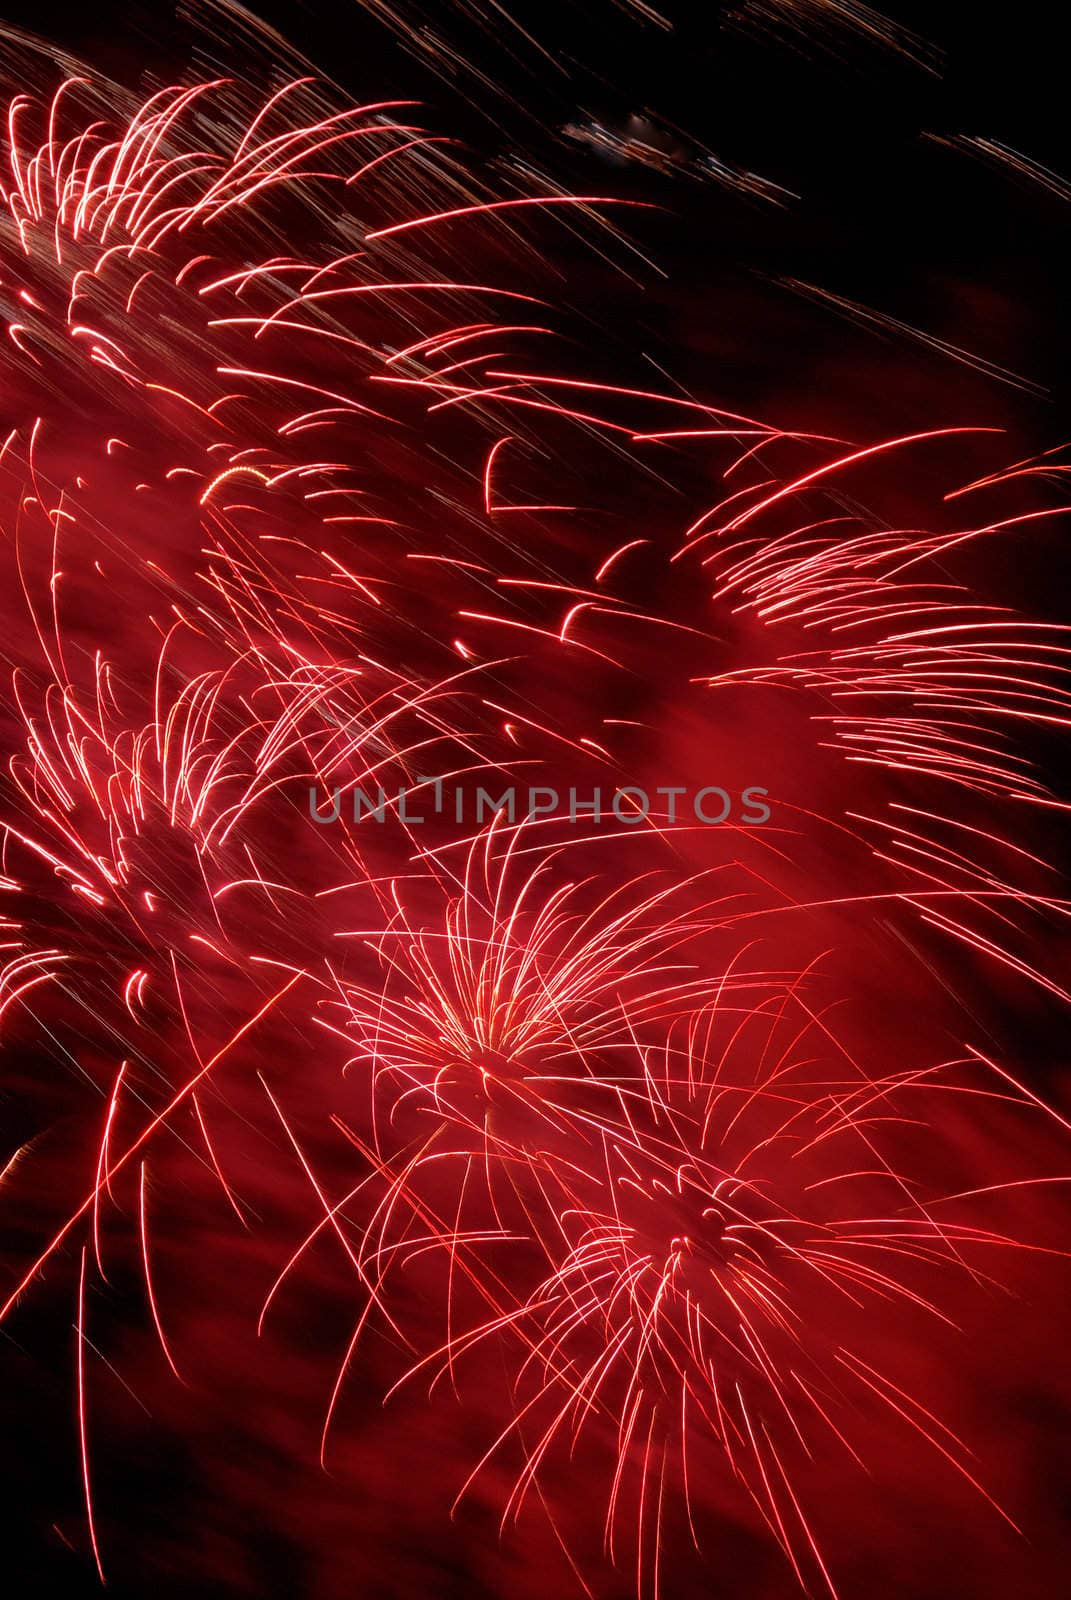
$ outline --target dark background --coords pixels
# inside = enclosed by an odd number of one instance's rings
[[[475,161],[524,162],[564,182],[593,183],[665,206],[665,216],[633,220],[643,242],[672,276],[671,310],[646,308],[653,332],[672,341],[680,380],[696,378],[705,338],[720,332],[718,387],[800,396],[832,340],[844,359],[856,352],[870,375],[866,409],[907,409],[936,387],[1060,437],[1066,403],[1064,334],[1059,312],[1069,262],[1065,203],[1036,184],[934,140],[964,135],[997,140],[1058,175],[1068,168],[1065,71],[1058,6],[1028,2],[1011,10],[966,4],[886,5],[881,15],[908,38],[896,49],[842,19],[852,8],[774,0],[657,6],[668,27],[615,0],[519,0],[504,11],[456,0],[308,0],[303,4],[258,4],[252,11],[296,49],[293,65],[324,74],[353,96],[410,95],[424,102],[426,123],[467,141]],[[16,6],[7,1],[2,16],[132,87],[161,82],[195,69],[266,77],[269,51],[246,13],[233,6],[124,3]],[[1046,392],[1039,406],[1007,383],[981,378],[914,346],[913,398],[893,381],[873,386],[874,358],[888,352],[875,333],[854,333],[830,311],[801,310],[770,278],[800,279],[919,328],[1015,372]],[[781,206],[746,199],[676,170],[657,174],[636,161],[619,168],[559,132],[565,124],[597,120],[621,134],[630,115],[646,117],[687,156],[706,151],[798,195]],[[746,300],[747,339],[735,353],[725,332]],[[635,298],[628,304],[629,338],[635,338]],[[785,366],[786,336],[793,338],[791,371]],[[853,398],[824,401],[852,412]]]

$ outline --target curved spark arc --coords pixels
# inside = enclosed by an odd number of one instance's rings
[[[611,1441],[604,1543],[658,1595],[665,1523],[679,1499],[701,1545],[700,1464],[714,1457],[780,1547],[800,1582],[835,1589],[835,1556],[813,1518],[819,1436],[866,1464],[845,1414],[867,1402],[990,1498],[965,1442],[900,1380],[824,1330],[840,1311],[952,1323],[933,1278],[989,1286],[988,1253],[1036,1248],[943,1206],[1062,1176],[996,1180],[986,1163],[952,1194],[936,1178],[945,1101],[1067,1127],[1030,1088],[968,1042],[962,1061],[867,1074],[835,1034],[831,1002],[810,1000],[822,960],[796,965],[795,921],[836,947],[847,907],[951,938],[972,960],[1068,998],[1033,933],[1067,911],[1021,819],[1064,804],[1029,762],[1024,735],[1067,728],[1066,631],[979,600],[945,565],[1062,512],[1059,505],[931,533],[897,530],[845,498],[855,476],[984,430],[949,427],[863,444],[781,428],[682,396],[540,368],[525,341],[557,337],[543,298],[527,284],[411,261],[394,237],[521,239],[511,218],[574,207],[588,224],[594,198],[556,193],[476,199],[399,100],[311,115],[308,83],[287,84],[251,113],[226,81],[162,89],[118,128],[77,108],[88,83],[71,79],[45,108],[12,104],[0,255],[16,421],[0,456],[12,507],[12,615],[20,632],[10,695],[2,884],[13,908],[0,983],[4,1026],[99,1029],[102,1061],[78,1197],[6,1299],[4,1317],[84,1225],[76,1309],[78,1422],[90,1547],[100,1570],[84,1358],[87,1272],[106,1280],[126,1196],[158,1350],[176,1375],[186,1364],[160,1316],[145,1204],[149,1165],[177,1144],[209,1170],[240,1227],[252,1216],[208,1101],[222,1067],[254,1082],[314,1198],[313,1221],[272,1267],[259,1325],[322,1237],[339,1249],[359,1308],[329,1391],[320,1455],[372,1320],[382,1321],[428,1385],[463,1392],[470,1364],[493,1345],[512,1366],[509,1413],[475,1474],[512,1444],[524,1459],[501,1512],[503,1529],[537,1496],[568,1556],[546,1489],[555,1451]],[[669,811],[604,841],[521,819],[426,842],[395,800],[383,829],[349,810],[359,795],[520,771],[630,776],[616,730],[642,722],[589,711],[646,670],[638,640],[674,641],[668,675],[706,695],[786,693],[815,749],[834,753],[850,776],[827,816],[784,801],[770,834],[734,826],[698,847]],[[566,551],[545,536],[556,518],[586,516],[566,477],[570,448],[645,471],[669,449],[713,451],[726,493],[673,543],[634,516]],[[799,885],[792,853],[827,828],[853,855],[836,882]],[[1066,469],[1030,461],[984,474],[947,499],[1045,480]],[[292,1108],[321,1049],[329,1067],[314,1138]],[[289,1026],[303,1041],[289,1073],[247,1073]],[[412,1289],[426,1278],[438,1294],[435,1334],[410,1327]],[[455,460],[413,446],[440,425],[471,429]],[[114,594],[134,626],[79,616],[78,596]],[[292,203],[319,242],[295,254],[280,219]],[[699,577],[702,600],[690,611],[665,587],[680,570]],[[581,661],[591,679],[555,705],[553,675]],[[88,420],[68,461],[61,430],[86,395]],[[21,1144],[2,1172],[20,1178],[33,1152]]]

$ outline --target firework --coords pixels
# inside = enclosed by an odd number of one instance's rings
[[[331,1345],[313,1361],[321,1456],[344,1447],[346,1395],[430,1391],[432,1409],[465,1398],[482,1431],[467,1459],[426,1486],[439,1513],[484,1491],[503,1533],[536,1506],[581,1587],[602,1550],[640,1595],[668,1595],[667,1552],[681,1530],[712,1569],[726,1527],[769,1535],[795,1582],[847,1600],[831,1499],[848,1472],[883,1480],[892,1462],[959,1481],[995,1521],[1019,1528],[946,1396],[952,1336],[1029,1263],[1060,1270],[1051,1231],[1022,1225],[1016,1198],[1060,1193],[1063,1113],[984,1037],[986,988],[1067,1003],[1060,958],[1068,905],[1037,835],[1066,809],[1039,759],[1069,721],[1066,630],[993,601],[970,570],[975,550],[1056,518],[1066,465],[1051,454],[948,479],[930,533],[881,510],[918,462],[996,446],[992,431],[950,425],[856,445],[634,382],[579,375],[540,283],[539,231],[568,225],[616,240],[606,195],[488,189],[402,100],[339,109],[312,80],[291,81],[258,104],[226,80],[167,88],[119,114],[91,80],[69,79],[48,102],[11,101],[0,244],[5,376],[0,487],[9,675],[5,694],[0,1018],[13,1062],[4,1080],[26,1132],[0,1154],[2,1195],[17,1218],[1,1315],[12,1327],[38,1296],[72,1296],[74,1406],[87,1555],[104,1577],[116,1519],[94,1488],[108,1430],[93,1416],[98,1326],[135,1302],[155,1351],[155,1382],[197,1387],[203,1356],[182,1276],[239,1260],[241,1349],[258,1351],[286,1307],[329,1285]],[[567,814],[524,815],[486,789],[473,817],[465,787],[524,782],[571,795]],[[683,811],[691,792],[768,795],[758,817]],[[917,42],[858,7],[846,21],[915,59]],[[584,1462],[584,1494],[568,1492],[568,1462]]]

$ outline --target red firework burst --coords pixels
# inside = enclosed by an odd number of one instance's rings
[[[1029,757],[1069,721],[1065,630],[1024,619],[974,590],[967,565],[976,546],[1056,516],[1063,506],[1030,503],[961,526],[960,506],[1061,487],[1066,467],[1046,456],[987,471],[945,493],[936,532],[903,529],[873,509],[890,462],[977,444],[978,429],[943,427],[860,447],[556,364],[549,314],[516,262],[546,211],[595,227],[605,196],[483,192],[399,100],[336,111],[309,80],[289,83],[257,107],[226,81],[160,90],[125,119],[101,119],[93,83],[74,79],[43,106],[11,102],[0,260],[6,320],[2,515],[11,678],[5,706],[3,1025],[15,1048],[6,1085],[29,1124],[4,1155],[0,1184],[25,1209],[0,1318],[8,1318],[64,1256],[74,1271],[76,1412],[88,1542],[103,1577],[91,1401],[93,1306],[132,1265],[162,1363],[194,1384],[164,1304],[182,1304],[152,1240],[184,1235],[183,1193],[207,1172],[238,1227],[258,1235],[250,1340],[323,1243],[341,1252],[346,1340],[326,1383],[330,1425],[372,1328],[433,1393],[480,1385],[493,1440],[463,1489],[509,1462],[502,1529],[536,1498],[581,1584],[591,1520],[641,1593],[663,1594],[668,1531],[684,1526],[698,1550],[727,1522],[764,1524],[802,1585],[841,1594],[829,1490],[846,1462],[878,1476],[911,1442],[1016,1526],[942,1401],[951,1355],[919,1374],[913,1350],[969,1319],[1008,1261],[1060,1253],[991,1209],[1065,1180],[1047,1146],[1069,1126],[963,1015],[984,973],[1067,1002],[1055,935],[1068,911],[1031,829],[1066,808]],[[611,818],[507,815],[461,823],[464,784],[490,776],[618,786]],[[678,537],[652,484],[668,448],[722,474],[725,492]],[[713,748],[735,794],[767,763],[770,824],[680,811]],[[417,254],[467,231],[486,270],[442,273]],[[457,792],[456,824],[407,815],[404,794]],[[593,1463],[580,1506],[562,1491],[561,1456]],[[929,1015],[921,1042],[894,1013],[916,1007]],[[590,481],[596,515],[562,488]],[[433,1484],[444,1506],[463,1483]]]

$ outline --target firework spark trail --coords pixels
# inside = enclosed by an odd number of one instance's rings
[[[329,1393],[321,1450],[366,1328],[380,1321],[434,1391],[494,1347],[510,1372],[508,1411],[470,1483],[512,1442],[522,1457],[502,1527],[538,1498],[565,1553],[546,1474],[558,1448],[611,1440],[604,1508],[606,1552],[658,1596],[666,1525],[678,1503],[699,1546],[712,1483],[736,1486],[804,1584],[836,1589],[835,1552],[811,1509],[821,1497],[820,1435],[866,1465],[855,1412],[912,1434],[995,1505],[965,1441],[864,1342],[875,1318],[951,1323],[942,1294],[997,1282],[991,1256],[1032,1247],[992,1224],[980,1198],[1063,1177],[962,1164],[942,1149],[948,1105],[1065,1130],[1041,1098],[968,1042],[956,1062],[869,1069],[839,1040],[819,985],[823,949],[798,957],[801,919],[837,966],[843,907],[950,936],[979,963],[1069,998],[1035,931],[1065,915],[1021,819],[1063,804],[1027,762],[1023,733],[1067,728],[1064,632],[982,603],[946,566],[1061,509],[1030,510],[936,533],[898,532],[848,498],[860,474],[978,430],[947,428],[862,446],[778,427],[685,397],[539,368],[530,342],[552,338],[553,317],[523,279],[454,271],[457,247],[511,265],[535,219],[569,213],[594,227],[606,196],[480,194],[403,101],[325,110],[314,85],[295,81],[252,110],[227,82],[162,89],[116,128],[98,118],[93,84],[72,79],[43,107],[19,95],[10,107],[0,260],[10,375],[1,463],[12,677],[5,712],[3,1023],[45,1056],[64,1051],[91,1089],[82,1163],[56,1223],[16,1263],[4,1317],[66,1247],[77,1247],[76,1402],[90,1554],[103,1567],[86,1331],[90,1274],[105,1285],[124,1205],[135,1218],[133,1250],[162,1361],[194,1383],[163,1313],[155,1241],[172,1199],[155,1193],[156,1163],[176,1144],[209,1169],[238,1227],[250,1225],[209,1097],[224,1066],[270,1122],[313,1201],[273,1260],[260,1326],[322,1237],[339,1247],[360,1305]],[[733,827],[698,845],[670,810],[602,838],[524,820],[424,840],[395,808],[378,833],[348,813],[356,793],[495,772],[630,777],[620,717],[596,714],[646,662],[639,639],[671,642],[674,690],[750,694],[760,723],[771,687],[801,699],[808,746],[845,756],[854,778],[825,817],[786,800],[770,833]],[[545,530],[581,512],[563,487],[570,451],[591,451],[654,484],[653,454],[713,451],[727,488],[676,545],[634,516],[565,550]],[[1056,480],[1063,467],[1043,460],[995,470],[948,497]],[[832,878],[792,859],[824,828],[852,846]],[[318,1132],[311,1142],[290,1109],[315,1060]],[[293,1071],[262,1073],[285,1026],[302,1040]],[[32,1138],[5,1156],[4,1188],[33,1173]],[[414,1283],[431,1291],[442,1314],[413,1327]],[[667,587],[683,568],[704,586],[690,610]],[[745,642],[725,666],[724,631]],[[305,806],[326,794],[326,826]]]
[[[442,982],[461,991],[485,963],[508,966],[517,913],[530,877],[492,942],[458,931],[459,909],[471,919],[481,894],[456,900],[442,935],[451,955],[407,929],[411,949],[386,964],[408,975],[402,1006],[390,992],[355,996],[372,1063],[423,1096],[425,1127],[390,1163],[375,1155],[384,1193],[358,1242],[371,1293],[343,1365],[394,1275],[438,1247],[447,1260],[445,1340],[404,1374],[463,1387],[470,1356],[482,1367],[488,1342],[515,1346],[514,1414],[468,1483],[512,1440],[519,1440],[524,1464],[503,1510],[503,1525],[519,1517],[555,1447],[607,1428],[617,1438],[604,1513],[609,1558],[633,1558],[642,1595],[663,1540],[663,1500],[667,1474],[684,1495],[688,1526],[699,1548],[687,1483],[709,1483],[712,1445],[807,1587],[809,1571],[838,1593],[804,1506],[811,1493],[805,1468],[829,1433],[861,1465],[873,1403],[926,1444],[1008,1520],[980,1479],[969,1447],[921,1395],[871,1363],[874,1319],[931,1317],[954,1326],[940,1302],[949,1274],[980,1285],[999,1282],[1001,1251],[1030,1248],[979,1221],[948,1219],[945,1194],[931,1187],[941,1170],[941,1098],[964,1098],[1051,1113],[1007,1075],[976,1058],[871,1079],[856,1069],[807,995],[807,973],[788,984],[771,973],[722,973],[716,1002],[674,1022],[688,996],[677,983],[659,992],[665,1045],[644,1046],[652,1008],[623,1009],[615,1034],[600,1015],[599,947],[583,950],[593,1037],[560,1004],[543,1013],[543,981],[528,998],[509,981],[486,985],[520,1039],[493,1052],[482,1034],[494,1025],[472,993],[464,1016],[486,1025],[462,1039]],[[423,1173],[463,1165],[456,1214],[439,1214]],[[526,1066],[527,1099],[537,1108],[525,1127],[495,1115],[496,1082],[515,1105]],[[450,1068],[482,1078],[480,1118],[451,1098]],[[523,1275],[500,1262],[535,1242],[527,1298],[517,1298]],[[493,1228],[474,1226],[488,1205],[472,1210],[473,1172],[486,1174]],[[558,911],[565,896],[545,892],[534,925]],[[619,987],[638,975],[627,962],[614,968]],[[845,1305],[857,1340],[845,1345]],[[535,1048],[519,1041],[535,1023]],[[482,1298],[491,1320],[474,1314]]]
[[[342,976],[319,1021],[350,1048],[346,1071],[360,1084],[367,1079],[372,1146],[365,1152],[387,1188],[363,1234],[369,1277],[377,1276],[377,1299],[395,1264],[409,1260],[411,1219],[433,1216],[447,1171],[456,1203],[451,1240],[533,1235],[549,1260],[563,1236],[560,1214],[570,1197],[570,1170],[590,1138],[571,1103],[644,1036],[693,1004],[709,983],[699,972],[695,947],[719,913],[698,882],[639,879],[601,893],[596,878],[574,883],[560,876],[574,852],[541,852],[533,869],[521,860],[528,833],[494,824],[470,845],[463,868],[448,877],[442,871],[416,925],[395,887],[393,915],[379,931],[343,930],[378,951],[379,983],[360,986]],[[769,977],[735,979],[740,990],[763,988]],[[326,1222],[324,1218],[287,1265],[285,1276]]]

